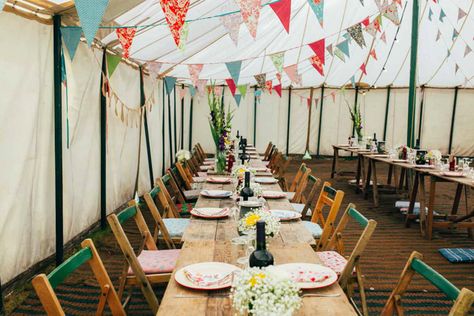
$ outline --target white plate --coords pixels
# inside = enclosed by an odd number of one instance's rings
[[[266,184],[273,184],[278,183],[278,180],[272,177],[257,177],[253,180],[257,183]]]
[[[464,177],[463,173],[462,172],[450,171],[443,171],[445,172],[441,172],[442,177],[443,176],[450,177]]]
[[[221,177],[209,177],[205,180],[210,183],[223,184],[229,183],[233,180],[231,178]]]
[[[291,210],[279,210],[276,209],[272,210],[268,210],[271,212],[272,216],[276,217],[280,219],[280,221],[288,221],[298,219],[302,217],[303,216],[299,213]]]
[[[233,195],[231,191],[221,190],[203,190],[199,193],[202,195],[206,197],[217,198],[227,198]]]
[[[267,172],[268,170],[268,168],[264,167],[252,167],[248,168],[250,171],[259,172]]]
[[[210,276],[215,275],[217,279],[219,279],[235,272],[241,271],[241,269],[236,266],[230,264],[219,262],[203,262],[189,265],[180,269],[175,273],[174,277],[176,282],[182,286],[192,289],[199,290],[215,290],[227,288],[232,285],[232,277],[227,278],[227,280],[221,284],[205,285],[200,285],[193,282],[185,275],[185,271],[192,271],[193,274],[199,273],[203,275],[206,275]],[[212,276],[208,279],[212,280]]]
[[[278,265],[275,267],[284,271],[289,274],[291,279],[295,281],[301,289],[311,289],[322,288],[330,286],[336,282],[338,278],[336,273],[331,269],[327,267],[317,264],[305,263],[291,263],[287,264]],[[301,281],[301,276],[303,276],[303,279],[315,277],[314,278],[319,281],[311,282],[298,282],[299,278]]]
[[[215,219],[228,217],[230,214],[230,210],[227,208],[214,208],[208,207],[210,208],[195,208],[190,211],[191,214],[196,217],[211,219]]]
[[[262,194],[263,197],[266,198],[271,199],[275,199],[286,198],[287,196],[287,194],[283,192],[279,191],[263,191]]]
[[[424,169],[432,169],[436,167],[433,165],[413,165],[417,168]]]

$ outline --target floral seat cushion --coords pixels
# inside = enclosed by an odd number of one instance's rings
[[[320,238],[322,234],[322,228],[317,224],[310,221],[303,221],[303,223],[306,229],[310,231],[314,239],[315,238]]]
[[[176,264],[180,251],[179,249],[174,249],[170,250],[143,250],[137,258],[145,274],[149,274],[170,273],[175,269]],[[131,268],[129,268],[128,272],[129,276],[134,274]]]
[[[322,263],[326,266],[330,268],[334,271],[335,271],[338,276],[342,273],[347,263],[347,259],[335,251],[323,251],[321,252],[317,252],[317,254]]]
[[[170,236],[171,237],[182,237],[184,233],[185,230],[189,224],[190,220],[186,218],[164,218],[163,221],[167,229]]]
[[[195,204],[196,203],[186,203],[184,204],[176,204],[176,206],[180,215],[189,215],[191,210],[194,208]]]

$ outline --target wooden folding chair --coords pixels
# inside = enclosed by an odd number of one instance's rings
[[[109,307],[112,315],[126,315],[125,311],[116,292],[108,274],[96,249],[91,239],[86,239],[81,244],[81,249],[52,271],[49,275],[39,274],[32,280],[32,284],[37,294],[44,309],[48,315],[66,315],[60,303],[54,290],[61,283],[73,272],[87,262],[94,274],[100,286],[101,291],[99,301],[95,315],[102,315],[107,303]]]
[[[157,312],[159,305],[158,300],[150,284],[167,283],[176,265],[176,261],[180,251],[176,249],[160,250],[159,251],[140,210],[136,202],[132,200],[127,208],[117,214],[111,214],[107,218],[112,231],[125,257],[126,261],[120,280],[118,296],[121,298],[126,286],[131,285],[139,285],[144,296],[154,314]],[[140,232],[143,241],[137,256],[122,226],[126,221],[133,219]]]
[[[291,203],[294,209],[302,214],[302,219],[305,220],[309,214],[311,214],[312,210],[315,206],[319,197],[321,181],[320,179],[313,176],[313,175],[309,174],[307,178],[306,188],[305,189],[305,194],[309,188],[309,192],[305,198],[305,203]]]
[[[368,316],[368,310],[364,286],[363,277],[360,265],[360,258],[366,247],[377,225],[375,220],[369,220],[356,210],[355,205],[351,203],[346,209],[344,214],[330,239],[320,242],[320,251],[316,252],[318,256],[324,264],[334,270],[339,276],[339,283],[355,307],[356,305],[353,299],[354,287],[354,283],[357,283],[360,295],[363,315]],[[348,259],[344,258],[344,231],[349,221],[355,221],[363,230],[359,238]]]
[[[283,191],[288,191],[288,189],[285,175],[291,160],[289,157],[286,157],[281,154],[280,153],[280,158],[276,163],[273,174],[276,179],[278,179],[279,182],[278,182]]]
[[[179,184],[176,179],[176,173],[177,173],[175,168],[171,168],[167,170],[166,175],[162,177],[162,181],[167,185],[169,185],[174,194],[179,202],[179,203],[183,204],[190,203],[195,203],[199,196],[200,190],[187,190],[180,185]],[[175,172],[172,171],[175,170]]]
[[[272,142],[268,142],[270,143],[268,144],[264,153],[263,161],[264,159],[264,161],[268,160],[269,157],[273,146]]]
[[[277,148],[274,148],[268,162],[267,166],[271,171],[273,174],[276,168],[276,165],[281,157],[281,155]]]
[[[290,187],[288,192],[286,192],[291,203],[305,203],[306,201],[303,193],[305,189],[308,182],[308,178],[311,173],[311,169],[306,167],[305,163],[302,163]]]
[[[460,290],[449,281],[431,267],[422,261],[423,257],[419,252],[414,251],[409,258],[401,275],[397,285],[389,297],[381,313],[382,316],[390,316],[395,314],[399,315],[403,315],[404,311],[401,300],[402,295],[405,293],[415,273],[419,274],[445,294],[454,303],[449,313],[449,316],[459,316],[468,315],[474,302],[474,292],[466,288]]]
[[[184,186],[186,190],[191,190],[192,188],[193,179],[192,175],[186,167],[185,167],[184,163],[178,162],[177,162],[175,167],[176,167],[178,173],[183,182]]]
[[[158,197],[163,208],[169,205],[169,212],[163,215],[166,218],[178,218],[187,215],[189,215],[189,211],[194,207],[195,203],[190,203],[185,201],[177,195],[172,196],[170,191],[167,186],[167,184],[172,182],[172,178],[170,179],[169,175],[162,176],[164,177],[156,179],[156,184],[162,192],[162,194],[159,194]],[[174,186],[171,185],[170,188],[174,191]],[[166,201],[161,198],[165,195]]]

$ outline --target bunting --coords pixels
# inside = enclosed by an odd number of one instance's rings
[[[452,40],[453,40],[458,37],[459,34],[457,30],[455,29],[453,29]]]
[[[111,78],[122,58],[118,55],[107,54],[106,56],[106,60],[108,73],[108,77]]]
[[[182,27],[180,33],[180,42],[178,46],[179,50],[183,52],[184,52],[186,48],[186,44],[189,34],[189,24],[186,22],[185,22]]]
[[[236,46],[238,46],[239,33],[241,22],[242,24],[242,19],[241,15],[237,14],[231,14],[229,15],[225,15],[220,17],[221,22],[224,27],[229,35],[229,36]]]
[[[302,78],[300,74],[298,74],[298,71],[297,64],[293,64],[286,67],[284,67],[284,70],[292,82],[298,85],[301,84]]]
[[[372,49],[370,52],[370,56],[375,60],[377,60],[377,57],[375,49]]]
[[[387,43],[386,40],[386,35],[385,30],[380,37],[381,40],[386,44]]]
[[[367,75],[366,68],[366,67],[365,63],[362,63],[361,67],[360,65],[360,69],[364,75]]]
[[[190,96],[193,97],[196,95],[196,88],[193,86],[189,86]]]
[[[354,89],[356,86],[355,80],[355,76],[353,76],[355,75],[351,76],[351,84]]]
[[[241,95],[245,98],[247,91],[247,85],[241,85],[237,86],[237,87]]]
[[[324,73],[323,64],[320,58],[316,55],[313,56],[309,58],[311,65],[322,75],[320,76],[324,76]]]
[[[222,97],[223,91],[223,86],[215,86],[214,88],[214,92],[217,97]]]
[[[470,46],[466,45],[464,53],[464,57],[465,57],[470,53],[472,52],[472,48],[471,50]]]
[[[197,91],[201,96],[204,95],[205,91],[206,91],[207,79],[199,79],[196,86],[197,90]]]
[[[445,19],[446,15],[443,9],[441,9],[439,19],[439,21],[444,22],[444,17]]]
[[[284,57],[285,52],[281,52],[277,53],[270,55],[270,59],[271,59],[278,73],[280,73],[283,71]]]
[[[273,84],[272,80],[267,80],[265,83],[265,89],[271,94],[272,94],[272,90]]]
[[[282,95],[282,88],[281,84],[277,84],[279,85],[275,85],[273,88],[279,96],[280,98]]]
[[[261,0],[235,0],[239,5],[241,10],[242,18],[248,29],[252,37],[255,39],[257,34],[258,21],[260,16]]]
[[[369,16],[368,16],[363,20],[361,21],[361,25],[362,23],[366,28],[370,23]]]
[[[237,84],[239,79],[241,68],[242,61],[235,61],[233,62],[228,62],[227,61],[226,66],[235,84]]]
[[[429,8],[428,16],[428,20],[431,21],[432,21],[433,12],[431,8]]]
[[[324,17],[324,0],[307,0],[310,6],[319,22],[321,26],[322,27],[323,27]]]
[[[348,40],[345,40],[336,45],[338,49],[344,53],[348,58],[350,58],[349,47]]]
[[[151,77],[153,77],[153,79],[156,79],[158,76],[162,66],[162,63],[154,61],[152,61],[146,63],[146,68],[147,68],[149,72]]]
[[[360,23],[357,24],[352,26],[347,29],[347,31],[350,35],[356,42],[361,48],[365,47],[366,45],[362,32],[362,27]]]
[[[281,74],[279,71],[277,74],[276,72],[276,77],[280,84],[281,84],[281,78],[282,80],[281,75]]]
[[[396,2],[392,2],[392,3],[384,8],[383,12],[383,16],[390,20],[390,21],[396,25],[399,25],[400,23],[399,17],[398,14],[398,8]]]
[[[191,80],[194,86],[197,86],[199,78],[199,76],[203,68],[203,64],[191,64],[193,65],[188,65],[188,68],[190,75]]]
[[[180,43],[181,35],[181,31],[184,24],[185,20],[189,7],[190,1],[188,0],[160,0],[161,7],[164,13],[167,22],[176,45],[179,47]]]
[[[308,44],[315,54],[315,56],[311,57],[310,60],[312,64],[321,75],[323,75],[323,67],[325,64],[325,40],[324,38],[322,39],[312,43]],[[332,48],[332,43],[331,46]]]
[[[103,16],[108,5],[109,0],[76,0],[75,3],[76,10],[86,39],[89,46],[91,46],[95,36],[99,28]]]
[[[257,83],[258,87],[262,88],[260,89],[265,89],[266,79],[266,74],[256,74],[258,75],[254,75],[254,77]]]
[[[438,30],[436,38],[436,43],[441,37],[441,33],[439,29]]]
[[[134,39],[136,32],[136,28],[117,28],[116,31],[117,36],[119,40],[123,50],[123,57],[125,58],[129,58],[130,56],[130,49]]]
[[[236,103],[239,108],[240,105],[242,96],[239,94],[235,94],[234,97]]]
[[[329,44],[326,48],[326,49],[331,56],[334,56],[333,49],[333,44]]]
[[[336,46],[334,50],[334,55],[336,55],[341,61],[345,62],[345,57],[343,52]]]
[[[179,89],[179,97],[181,101],[185,96],[186,94],[186,89],[181,87]]]
[[[456,62],[455,67],[455,73],[456,75],[459,69],[459,66]]]
[[[167,95],[170,95],[174,89],[175,88],[175,84],[177,79],[176,77],[166,76],[164,79],[165,86]]]
[[[233,79],[228,78],[230,79],[225,79],[226,82],[233,96],[235,95],[236,90],[236,86],[233,80]]]
[[[82,29],[79,27],[61,27],[61,34],[65,45],[68,51],[71,61],[73,60],[79,43],[82,35]]]
[[[281,1],[274,2],[270,4],[270,6],[273,10],[281,22],[283,26],[289,35],[290,20],[291,16],[291,0],[279,0]]]
[[[459,7],[458,16],[458,21],[463,18],[467,16],[467,13],[463,10],[460,8]]]

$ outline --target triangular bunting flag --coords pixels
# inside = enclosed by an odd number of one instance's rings
[[[350,42],[349,43],[351,42],[351,36],[350,34],[346,32],[347,33],[342,34],[342,37]]]
[[[75,5],[80,22],[82,28],[86,39],[89,45],[91,45],[98,30],[103,16],[108,5],[109,0],[76,0]]]
[[[207,79],[199,79],[196,86],[197,90],[197,91],[201,96],[204,95],[205,91],[206,91]]]
[[[191,97],[194,97],[196,93],[196,88],[193,86],[189,86],[190,93]]]
[[[361,22],[366,28],[370,23],[369,16],[367,17],[362,21]]]
[[[386,44],[387,43],[386,40],[386,35],[385,31],[381,34],[380,39]]]
[[[456,75],[459,69],[459,66],[456,62],[455,67],[455,73]]]
[[[241,85],[237,86],[237,87],[241,95],[245,98],[247,91],[247,85]]]
[[[336,55],[341,61],[345,62],[345,57],[343,52],[337,47],[335,47],[334,51],[334,55]]]
[[[181,28],[180,37],[180,42],[178,47],[180,50],[180,51],[184,52],[186,48],[186,42],[188,38],[189,34],[189,25],[186,21]]]
[[[108,72],[108,76],[110,79],[116,69],[122,58],[118,55],[107,54],[106,56],[107,68]]]
[[[302,83],[301,82],[302,79],[300,74],[298,74],[298,68],[297,64],[295,64],[285,67],[284,68],[285,73],[286,73],[292,82],[298,85]]]
[[[61,34],[65,45],[69,53],[69,58],[70,56],[71,62],[73,60],[82,34],[82,29],[79,27],[61,27]]]
[[[446,15],[443,9],[441,9],[439,19],[441,22],[444,22],[444,17],[445,19]]]
[[[279,96],[280,98],[282,95],[282,88],[281,84],[277,84],[279,85],[275,85],[273,88]]]
[[[345,40],[337,44],[337,48],[345,54],[348,58],[350,57],[349,50],[348,40]]]
[[[175,85],[177,78],[175,77],[166,76],[164,79],[165,86],[167,94],[169,96],[175,87]]]
[[[311,107],[312,99],[311,98],[307,98],[306,102],[307,100],[307,106],[309,110],[310,105]]]
[[[366,66],[364,62],[360,67],[360,69],[364,75],[367,75],[366,68]]]
[[[179,88],[179,96],[180,100],[184,98],[186,94],[186,89],[184,88]]]
[[[472,48],[471,50],[470,46],[466,45],[464,53],[464,57],[465,57],[470,53],[472,52]]]
[[[277,53],[270,55],[270,59],[271,59],[277,71],[277,72],[281,73],[283,71],[284,57],[285,52],[280,52],[278,53]]]
[[[257,34],[258,21],[260,16],[261,0],[235,0],[239,5],[241,10],[242,18],[248,29],[252,37],[255,39]]]
[[[365,47],[366,45],[362,32],[362,28],[360,23],[348,28],[347,31],[350,35],[356,42],[361,48]]]
[[[190,75],[191,80],[194,86],[196,86],[198,82],[199,78],[199,75],[203,68],[203,64],[191,64],[193,65],[188,65],[188,68]]]
[[[226,82],[228,87],[234,97],[236,90],[236,86],[233,80],[234,79],[225,79]]]
[[[457,30],[455,29],[453,29],[452,40],[453,40],[458,37],[459,34]]]
[[[360,1],[362,5],[363,7],[364,5],[364,0],[360,0]]]
[[[215,86],[214,88],[214,92],[217,97],[221,97],[223,93],[223,86]]]
[[[377,60],[377,57],[375,49],[373,49],[370,51],[370,55],[373,59],[374,57],[374,60]]]
[[[438,41],[441,37],[441,33],[439,29],[438,28],[438,32],[436,37],[436,41]]]
[[[236,102],[237,106],[240,106],[242,96],[240,94],[236,94],[235,93],[234,98]]]
[[[134,39],[136,32],[136,28],[117,28],[116,31],[117,36],[119,40],[123,50],[123,57],[125,58],[129,58],[130,56],[130,49]]]
[[[242,61],[236,61],[232,62],[228,62],[227,61],[226,66],[235,84],[237,84],[239,79]]]
[[[309,58],[311,65],[322,75],[320,76],[324,76],[324,72],[323,65],[320,59],[317,55],[315,55]]]
[[[324,38],[322,39],[312,43],[308,44],[309,46],[313,51],[319,59],[322,65],[326,64],[325,63],[325,40]]]
[[[402,3],[401,0],[394,0],[392,1],[396,3],[401,7],[402,7]]]
[[[333,50],[333,44],[329,44],[326,48],[326,49],[331,56],[332,56],[334,55]]]
[[[324,17],[324,0],[307,0],[310,6],[317,18],[321,26],[323,27]]]
[[[351,78],[351,84],[354,89],[356,86],[354,74]]]
[[[262,90],[257,90],[259,89],[255,90],[254,94],[256,97],[260,97],[262,94]]]
[[[146,63],[146,67],[148,70],[152,78],[155,79],[157,78],[160,72],[162,65],[162,63],[153,61],[152,62],[148,62]]]
[[[181,39],[181,30],[184,24],[185,20],[189,8],[190,0],[160,0],[160,3],[172,35],[176,45],[179,47]]]
[[[273,84],[272,80],[267,80],[265,83],[265,89],[271,94],[272,94],[272,90]]]
[[[429,8],[428,18],[430,22],[431,21],[432,21],[433,12],[431,8]]]
[[[229,36],[236,46],[238,46],[239,33],[241,22],[242,24],[242,18],[240,14],[228,14],[230,15],[225,15],[220,17],[222,24],[226,30],[228,32]]]
[[[276,78],[279,82],[281,85],[281,73],[276,73]]]
[[[291,13],[291,0],[281,0],[279,1],[270,3],[270,6],[273,10],[281,22],[288,34],[289,34],[289,30]]]
[[[468,15],[467,14],[464,10],[463,10],[460,8],[459,7],[458,16],[458,21]]]
[[[396,2],[392,2],[390,5],[385,7],[383,15],[393,23],[396,25],[399,25],[400,23],[399,17],[398,14],[398,8],[396,4]]]
[[[258,75],[254,75],[254,77],[257,83],[258,87],[262,88],[260,89],[265,89],[266,78],[266,74],[256,74]]]

